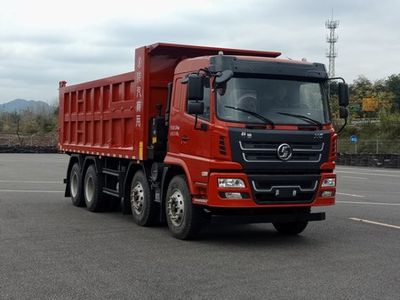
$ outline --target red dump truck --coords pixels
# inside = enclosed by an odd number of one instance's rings
[[[121,207],[122,213],[131,214],[138,225],[148,226],[157,222],[166,222],[173,236],[180,239],[190,239],[209,222],[237,222],[242,223],[271,222],[280,234],[297,234],[303,231],[309,222],[326,219],[323,212],[311,212],[311,207],[331,205],[335,203],[336,176],[334,172],[337,134],[332,126],[329,98],[329,79],[323,64],[279,59],[280,52],[244,50],[158,43],[136,49],[135,54],[134,71],[115,76],[69,86],[65,81],[60,81],[59,150],[70,156],[67,171],[65,197],[71,197],[74,206],[86,206],[89,211],[99,211]],[[343,82],[337,84],[341,117],[347,118],[348,86]]]

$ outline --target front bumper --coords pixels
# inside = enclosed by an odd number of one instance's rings
[[[221,214],[213,215],[212,222],[214,224],[224,224],[228,225],[237,224],[262,223],[273,223],[277,222],[281,223],[288,222],[297,222],[322,221],[326,219],[326,215],[324,212],[310,213],[300,213],[293,212],[291,213],[263,214],[261,214],[245,215],[247,214],[239,215]]]
[[[204,198],[193,198],[194,203],[212,207],[231,208],[254,208],[277,207],[293,207],[316,206],[326,206],[335,204],[335,197],[336,187],[322,187],[323,180],[327,178],[336,178],[336,174],[332,173],[325,173],[310,175],[306,174],[302,175],[248,175],[244,173],[212,173],[210,175],[207,190],[207,196]],[[235,178],[242,179],[245,183],[245,188],[222,188],[218,187],[218,178]],[[234,199],[229,197],[234,195]]]

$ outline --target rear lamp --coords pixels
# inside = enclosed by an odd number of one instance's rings
[[[221,188],[245,188],[245,185],[243,180],[242,179],[234,178],[218,178],[218,187]]]
[[[334,178],[325,178],[324,180],[323,178],[322,187],[335,187],[336,185],[336,179]]]

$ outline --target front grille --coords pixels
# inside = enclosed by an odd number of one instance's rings
[[[258,204],[271,204],[294,203],[312,203],[318,188],[319,179],[319,175],[302,174],[300,175],[249,175],[251,186],[255,199]]]
[[[239,141],[239,146],[242,151],[243,160],[246,162],[271,162],[280,161],[277,155],[277,149],[281,143],[271,142],[243,141]],[[301,142],[292,142],[288,143],[292,148],[293,153],[291,158],[286,162],[320,162],[325,145],[325,142],[311,142],[307,143]]]
[[[229,130],[232,160],[241,164],[244,171],[250,174],[255,173],[271,174],[272,173],[298,173],[307,170],[311,170],[315,174],[321,170],[321,165],[329,159],[330,140],[331,134],[330,130],[312,131],[290,130],[277,130],[230,128]],[[282,150],[278,154],[278,149]]]

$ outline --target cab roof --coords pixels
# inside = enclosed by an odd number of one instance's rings
[[[244,56],[265,57],[275,58],[281,55],[281,52],[273,51],[248,50],[244,49],[238,49],[218,47],[187,45],[167,43],[156,43],[146,47],[148,50],[150,55],[169,55],[174,54],[174,56],[180,56],[188,58],[204,56],[208,56],[217,55],[221,50],[224,55]]]

